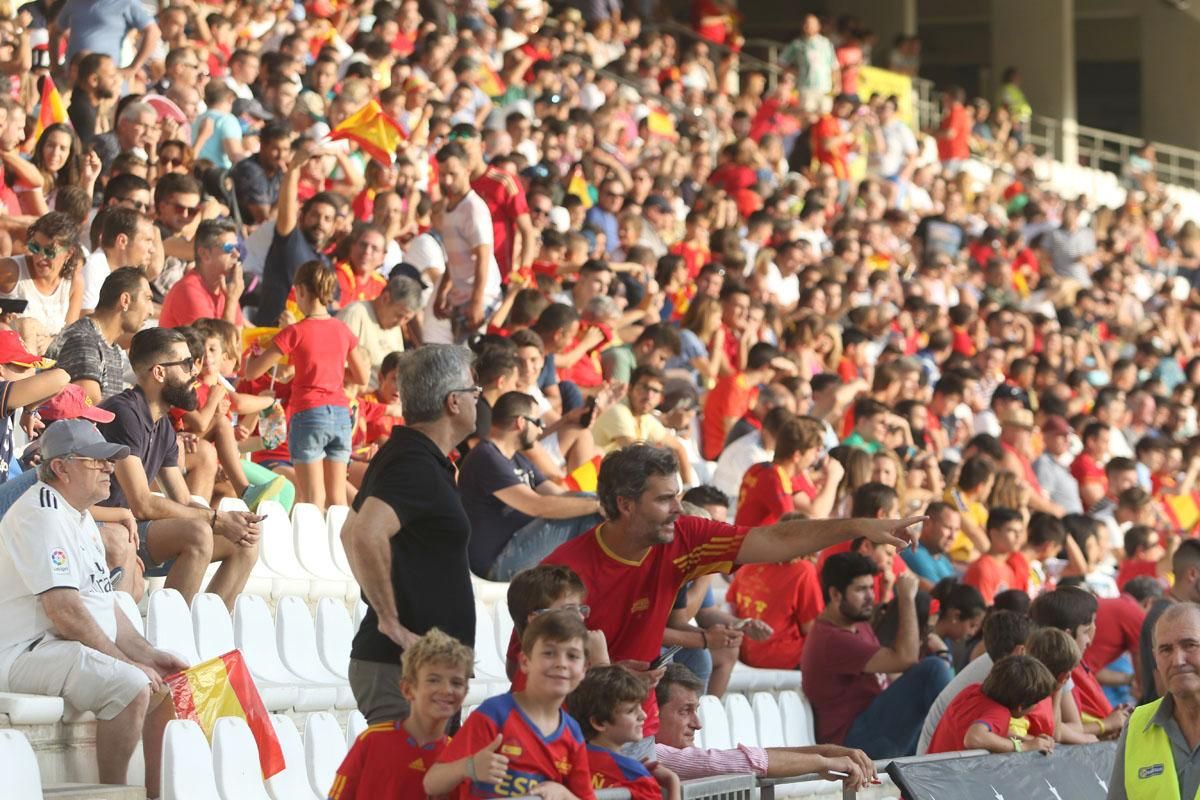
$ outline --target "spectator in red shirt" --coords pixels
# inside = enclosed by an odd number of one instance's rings
[[[1134,525],[1124,533],[1124,549],[1125,555],[1120,564],[1116,579],[1118,588],[1124,591],[1125,586],[1132,580],[1140,576],[1149,577],[1156,580],[1165,580],[1171,569],[1171,562],[1178,539],[1173,540],[1172,547],[1164,547],[1159,533],[1148,525]]]
[[[1148,609],[1163,593],[1163,586],[1156,578],[1141,576],[1129,581],[1119,598],[1099,598],[1096,619],[1096,635],[1083,656],[1084,663],[1097,677],[1102,686],[1133,687],[1133,697],[1137,699],[1147,677],[1152,681],[1154,676],[1143,676],[1140,660],[1137,656],[1141,631]],[[1108,668],[1124,654],[1133,656],[1133,671]]]
[[[381,229],[371,224],[361,224],[356,230],[349,245],[348,258],[335,266],[338,286],[337,308],[343,309],[355,302],[375,300],[387,285],[387,279],[380,271],[387,249],[387,237]]]
[[[751,300],[749,292],[737,282],[724,285],[720,293],[722,308],[721,322],[723,334],[724,357],[720,369],[720,375],[724,376],[739,372],[745,368],[749,347],[753,342],[746,341],[750,317]]]
[[[966,94],[961,87],[953,86],[947,88],[943,95],[943,103],[946,111],[937,133],[938,155],[946,170],[954,172],[961,168],[961,163],[970,158],[969,145],[972,125],[968,111],[964,103]]]
[[[972,749],[984,749],[994,753],[1021,752],[1028,747],[1047,754],[1053,751],[1055,743],[1052,717],[1049,731],[1031,721],[1028,734],[1024,736],[1010,735],[1010,726],[1014,718],[1023,718],[1055,691],[1056,681],[1049,669],[1034,657],[1023,655],[1010,655],[997,662],[983,682],[966,688],[948,706],[935,732],[929,748],[929,754]]]
[[[589,597],[605,601],[594,606],[587,622],[592,629],[604,632],[612,661],[642,662],[633,666],[657,681],[662,672],[649,672],[648,665],[659,653],[666,624],[680,588],[689,579],[732,569],[734,564],[786,562],[857,535],[896,545],[908,544],[913,519],[899,521],[850,519],[781,522],[771,526],[747,528],[682,515],[677,458],[667,449],[645,444],[634,444],[609,454],[601,464],[597,491],[607,522],[557,548],[544,562],[569,566],[582,580]],[[658,708],[652,696],[647,702],[646,734],[650,738],[658,728]],[[649,741],[645,741],[644,755],[649,755]]]
[[[873,760],[914,754],[923,722],[932,703],[951,678],[951,667],[938,657],[919,658],[920,644],[915,602],[918,581],[914,573],[905,573],[897,579],[896,592],[900,617],[894,647],[881,647],[869,623],[874,611],[874,576],[879,569],[873,561],[854,552],[831,555],[822,569],[821,580],[826,606],[806,640],[801,663],[804,690],[814,709],[817,740],[862,748]],[[903,673],[894,681],[888,680],[887,673]]]
[[[1010,508],[997,507],[989,510],[987,527],[990,549],[968,566],[963,582],[977,588],[987,604],[991,605],[996,594],[1006,590],[1019,587],[1019,577],[1015,575],[1009,561],[1010,556],[1017,551],[1026,525],[1020,512]]]
[[[1072,462],[1070,471],[1079,484],[1080,498],[1085,511],[1089,509],[1108,493],[1108,483],[1103,466],[1108,459],[1110,426],[1094,420],[1084,428],[1082,435],[1083,450]]]
[[[508,157],[496,157],[489,163],[484,160],[482,139],[479,130],[469,123],[460,123],[451,129],[449,140],[461,142],[467,154],[471,187],[485,202],[492,216],[494,239],[493,248],[502,279],[507,280],[511,272],[530,269],[537,253],[539,238],[534,228],[525,191],[515,174],[507,169],[512,163]],[[519,232],[520,252],[515,248]]]
[[[770,383],[776,375],[774,365],[781,352],[771,344],[760,342],[751,348],[747,359],[745,371],[720,378],[705,397],[702,419],[702,441],[704,458],[715,461],[723,450],[729,430],[750,409],[759,386]]]
[[[857,134],[851,128],[848,122],[857,105],[854,98],[845,94],[839,94],[834,100],[832,110],[824,115],[812,126],[811,131],[813,156],[818,162],[831,168],[839,183],[848,187],[849,173],[847,161],[850,151],[856,146]]]
[[[195,239],[196,267],[173,286],[164,299],[159,325],[163,327],[179,327],[203,318],[223,319],[239,326],[244,322],[239,302],[244,286],[236,228],[229,220],[204,220],[198,227]]]

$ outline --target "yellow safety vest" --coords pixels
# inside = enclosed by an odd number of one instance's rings
[[[1130,717],[1126,734],[1124,760],[1124,784],[1129,800],[1180,800],[1180,789],[1174,762],[1171,744],[1165,731],[1161,726],[1148,724],[1158,710],[1162,702],[1162,697],[1154,702],[1137,707]]]

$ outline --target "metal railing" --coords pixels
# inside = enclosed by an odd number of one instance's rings
[[[696,779],[681,782],[681,800],[752,800],[755,788],[755,779],[749,775],[725,775],[708,778]],[[630,791],[621,787],[614,789],[602,789],[595,792],[597,800],[630,800]]]
[[[891,763],[927,763],[990,755],[987,750],[967,750],[969,751],[954,752],[931,755],[878,760],[874,762],[876,769],[881,781],[891,782],[885,770]],[[759,796],[760,800],[775,800],[775,788],[779,786],[814,782],[824,780],[818,773],[800,776],[784,778],[761,778],[757,782],[760,791]],[[855,800],[858,795],[857,791],[851,788],[842,789],[842,800]]]

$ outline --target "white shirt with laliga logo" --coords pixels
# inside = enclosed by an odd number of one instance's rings
[[[57,490],[39,481],[21,496],[0,521],[0,691],[7,690],[9,670],[14,659],[44,637],[57,637],[40,601],[40,594],[55,588],[79,589],[81,599],[106,636],[115,642],[117,634],[117,610],[103,543],[97,525],[89,513],[76,511]]]

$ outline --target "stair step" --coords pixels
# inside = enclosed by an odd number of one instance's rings
[[[43,791],[43,798],[58,800],[145,800],[145,789],[140,787],[111,785],[77,784],[72,783],[46,786]]]

